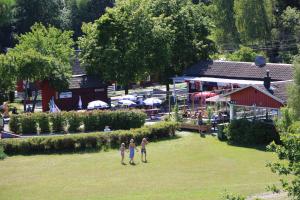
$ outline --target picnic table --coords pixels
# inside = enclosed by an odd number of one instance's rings
[[[160,109],[156,108],[152,108],[154,109],[146,109],[145,112],[149,118],[150,117],[152,119],[154,117],[158,114]]]

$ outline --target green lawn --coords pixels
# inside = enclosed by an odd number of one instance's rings
[[[0,200],[35,199],[71,200],[82,199],[93,199],[97,200],[118,199],[126,200],[143,199],[167,200],[180,199],[211,200],[220,199],[225,190],[246,195],[264,192],[267,184],[277,183],[278,179],[265,165],[267,161],[275,160],[275,155],[254,149],[229,146],[210,136],[203,138],[196,134],[190,134],[177,139],[153,143],[148,145],[149,163],[141,163],[137,158],[137,166],[128,165],[124,166],[119,163],[119,152],[112,150],[108,152],[77,154],[53,155],[21,156],[10,157],[0,162]]]

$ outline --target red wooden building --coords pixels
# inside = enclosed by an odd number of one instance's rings
[[[43,81],[40,88],[42,97],[42,107],[43,111],[49,111],[49,102],[52,97],[54,97],[55,102],[59,109],[64,110],[78,110],[79,106],[79,98],[81,98],[82,104],[82,109],[86,109],[89,102],[97,100],[100,100],[108,103],[107,86],[103,81],[96,77],[87,75],[84,69],[81,68],[79,60],[75,58],[75,62],[73,66],[72,71],[73,75],[69,81],[69,88],[62,92],[57,92],[51,87],[47,81]]]

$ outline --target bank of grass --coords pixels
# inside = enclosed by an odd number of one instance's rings
[[[265,166],[267,161],[273,161],[277,158],[270,153],[254,149],[230,146],[210,136],[202,138],[197,134],[183,134],[180,138],[154,143],[150,143],[147,150],[149,155],[149,163],[142,163],[138,160],[140,155],[138,152],[135,166],[120,164],[119,152],[115,150],[106,152],[79,154],[24,156],[17,156],[9,157],[0,162],[0,196],[2,200],[15,199],[39,199],[74,200],[79,199],[102,200],[137,200],[141,199],[170,200],[186,199],[193,200],[216,200],[221,198],[225,191],[247,195],[264,192],[267,184],[278,184],[278,177],[270,172]]]

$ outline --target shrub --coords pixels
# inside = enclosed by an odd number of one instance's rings
[[[49,115],[46,113],[37,113],[36,116],[36,121],[38,124],[40,131],[40,133],[50,133],[50,122]]]
[[[35,116],[30,113],[25,113],[27,114],[21,115],[20,120],[21,128],[21,132],[23,135],[27,135],[30,134],[28,135],[36,134],[37,132],[37,125]]]
[[[50,118],[52,125],[52,132],[57,133],[63,133],[65,130],[66,120],[64,112],[59,112],[57,113],[52,113],[50,114]]]
[[[227,138],[225,133],[225,129],[228,125],[228,123],[221,123],[223,124],[219,124],[217,125],[218,133],[218,139],[222,141],[227,140]]]
[[[259,121],[254,121],[252,122],[246,119],[242,119],[240,120],[233,120],[224,130],[224,131],[229,143],[233,144],[250,145],[268,144],[273,141],[279,142],[279,135],[276,130],[274,126],[274,125],[267,123]]]
[[[174,136],[177,124],[172,122],[162,122],[151,126],[145,126],[141,128],[134,129],[128,130],[121,130],[109,132],[86,133],[80,134],[75,134],[60,136],[52,136],[36,137],[17,139],[12,139],[2,140],[1,142],[3,145],[5,153],[10,154],[36,154],[40,153],[63,152],[74,152],[89,149],[100,150],[98,149],[109,147],[119,147],[122,142],[128,143],[132,137],[138,145],[144,136],[152,140],[164,138],[168,138]]]
[[[10,131],[11,131],[16,134],[20,134],[21,132],[20,116],[21,115],[11,115],[10,118],[9,125]]]
[[[93,111],[91,112],[89,112],[85,113],[85,115],[83,119],[83,122],[85,129],[86,132],[95,131],[100,130],[100,129],[98,130],[97,124],[98,120],[97,112]],[[98,125],[99,127],[99,124]]]
[[[68,132],[78,132],[81,124],[82,122],[82,118],[78,112],[75,112],[74,111],[66,113],[66,117],[68,122],[69,127],[68,128]]]
[[[3,147],[0,143],[0,160],[2,160],[6,158],[6,155],[3,150]]]

